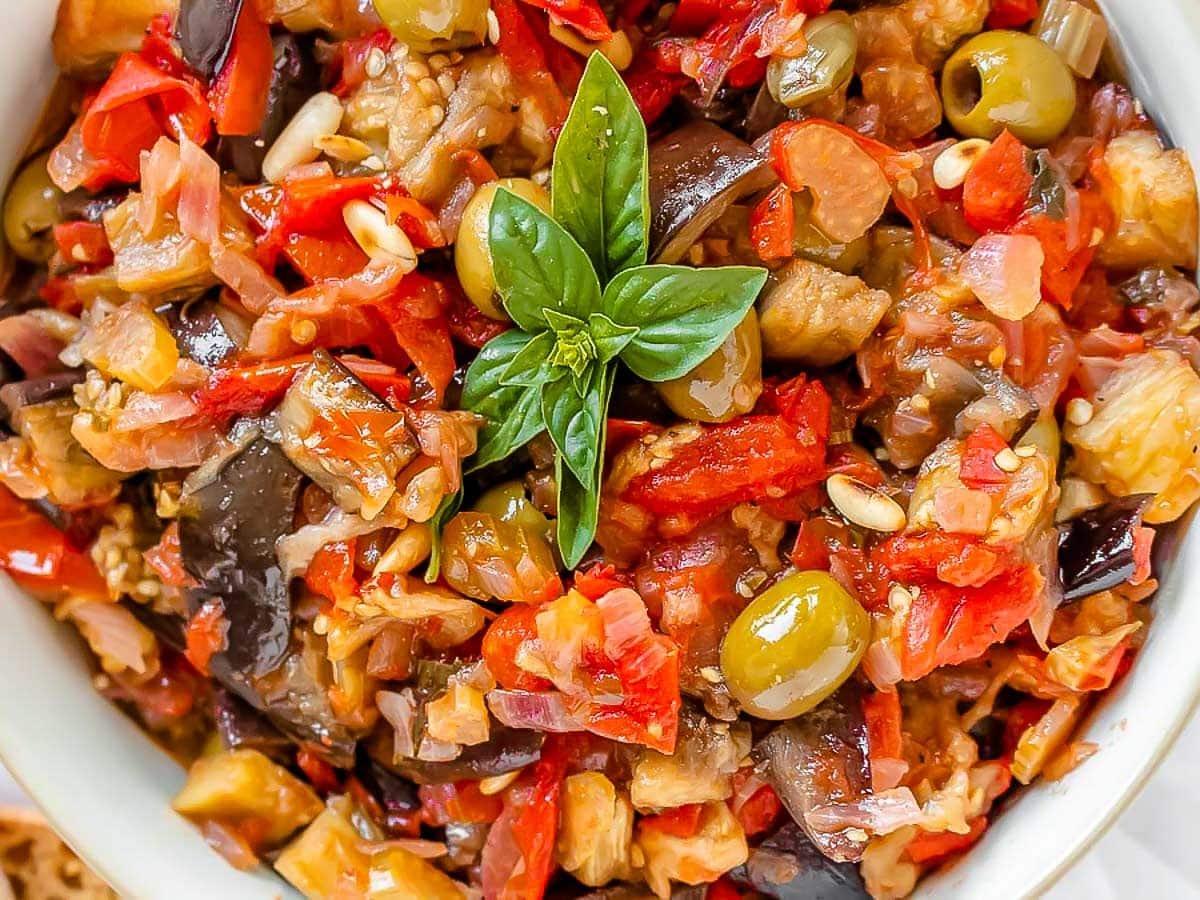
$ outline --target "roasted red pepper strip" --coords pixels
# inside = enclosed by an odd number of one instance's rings
[[[418,788],[422,822],[432,827],[441,827],[451,823],[469,823],[478,824],[491,823],[502,813],[504,799],[499,795],[485,795],[481,793],[478,781],[464,780],[453,783],[422,785]]]
[[[208,98],[213,111],[217,133],[224,135],[249,135],[259,131],[267,108],[268,90],[273,75],[274,53],[269,26],[259,16],[256,4],[243,2],[236,24],[227,60],[210,89]]]
[[[331,542],[323,546],[314,556],[304,576],[305,585],[316,594],[336,603],[354,595],[358,587],[355,575],[355,556],[357,548],[357,540],[353,538],[348,540]]]
[[[1008,442],[989,425],[985,423],[977,427],[966,439],[960,466],[960,480],[969,488],[990,491],[1001,489],[1008,483],[1009,475],[997,466],[995,461],[998,453],[1009,448]]]
[[[517,5],[516,0],[492,0],[492,10],[498,22],[500,35],[496,45],[498,51],[524,89],[535,99],[552,130],[557,133],[566,117],[568,107],[566,98],[549,69],[545,51],[526,18],[524,10]]]
[[[660,118],[689,80],[677,72],[662,71],[658,64],[658,55],[652,47],[645,47],[635,58],[631,65],[622,75],[645,122],[651,124]]]
[[[1039,5],[1038,0],[995,0],[987,19],[987,26],[991,29],[1007,29],[1018,28],[1028,25],[1037,14]]]
[[[958,834],[951,832],[943,832],[935,833],[922,831],[905,847],[905,854],[914,862],[920,864],[931,864],[943,860],[947,857],[965,850],[975,843],[987,829],[988,821],[985,816],[979,816],[969,823],[970,829],[967,834]]]
[[[793,242],[795,225],[792,193],[788,186],[781,183],[753,208],[750,219],[750,231],[751,241],[761,259],[766,260],[789,258],[793,255]]]
[[[341,784],[336,770],[316,753],[306,747],[299,750],[296,755],[296,763],[313,787],[323,794],[333,793],[340,790]]]
[[[102,224],[83,221],[74,221],[55,225],[53,231],[55,241],[64,259],[71,263],[88,266],[103,267],[111,264],[114,257]]]
[[[547,10],[553,18],[564,24],[569,25],[583,37],[592,41],[603,41],[612,37],[612,31],[602,10],[596,0],[524,0],[528,5]]]
[[[1006,231],[1016,223],[1027,205],[1033,180],[1026,161],[1028,150],[1010,131],[1004,130],[985,152],[971,165],[963,185],[963,212],[968,224],[982,233]]]
[[[154,571],[165,585],[182,588],[198,587],[199,583],[183,569],[178,521],[173,521],[163,532],[157,545],[142,553],[145,564]]]
[[[188,621],[185,631],[186,657],[197,671],[205,675],[209,675],[209,664],[213,655],[225,648],[229,623],[224,617],[224,608],[220,598],[212,598],[204,603]]]
[[[344,40],[337,45],[337,55],[331,64],[331,68],[337,75],[337,80],[330,91],[340,97],[345,97],[367,80],[366,63],[372,50],[378,49],[386,53],[390,51],[395,43],[395,38],[387,29],[380,29],[370,35]]]
[[[511,690],[544,691],[553,689],[553,684],[548,680],[527,672],[516,664],[518,649],[525,641],[537,641],[536,616],[539,608],[536,604],[521,603],[510,606],[489,625],[482,642],[482,655],[491,674],[503,688]]]
[[[185,136],[203,146],[211,130],[212,114],[198,86],[192,79],[169,76],[137,53],[125,53],[119,58],[113,71],[80,119],[80,137],[84,148],[95,161],[95,167],[85,186],[94,191],[113,181],[134,182],[139,179],[140,152],[150,149],[159,137],[166,135],[178,140]]]
[[[70,545],[64,533],[52,525],[45,517],[26,505],[6,488],[0,487],[0,568],[25,587],[40,593],[59,593],[65,591],[77,596],[107,599],[108,593],[106,583],[88,556]]]
[[[699,829],[701,816],[703,811],[703,804],[695,803],[669,809],[657,815],[644,817],[638,823],[640,829],[656,830],[675,837],[686,838],[694,836]]]

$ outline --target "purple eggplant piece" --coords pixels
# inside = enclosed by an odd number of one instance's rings
[[[862,712],[860,690],[852,680],[814,710],[777,727],[754,748],[754,756],[764,776],[776,791],[787,811],[821,853],[837,862],[856,862],[861,858],[863,846],[844,831],[828,833],[815,831],[807,823],[806,814],[814,808],[836,802],[847,802],[864,796],[871,791],[871,776],[867,748],[866,727]]]
[[[730,878],[776,900],[865,900],[869,897],[857,865],[849,862],[836,862],[823,855],[795,822],[787,822],[750,853],[747,863],[730,873]]]
[[[177,31],[183,59],[200,78],[210,82],[223,67],[229,55],[236,23],[244,0],[181,0],[177,22]]]
[[[451,761],[433,762],[410,758],[393,761],[391,732],[377,731],[368,744],[368,752],[383,767],[417,784],[436,784],[495,776],[518,770],[538,760],[545,737],[544,733],[521,729],[510,729],[493,721],[489,740],[482,744],[464,747],[459,757]]]
[[[217,304],[212,298],[204,298],[192,303],[182,304],[164,304],[155,310],[163,318],[176,340],[179,349],[190,359],[209,368],[218,366],[226,362],[240,349],[239,345],[229,333],[217,312]]]
[[[68,370],[4,384],[0,389],[0,409],[6,419],[10,419],[14,412],[22,407],[37,404],[68,395],[72,392],[75,385],[82,383],[84,376],[82,370]]]
[[[1101,507],[1086,512],[1063,525],[1059,533],[1058,556],[1064,601],[1074,600],[1121,585],[1135,573],[1134,540],[1136,529],[1141,526],[1143,514],[1153,495],[1132,495],[1113,500]]]
[[[353,772],[366,789],[379,803],[385,814],[384,826],[397,835],[420,809],[420,803],[415,784],[395,774],[373,759],[364,751],[359,751]]]
[[[225,749],[254,749],[282,763],[290,762],[295,744],[262,713],[231,691],[219,687],[214,690],[213,703],[213,715],[217,731]]]

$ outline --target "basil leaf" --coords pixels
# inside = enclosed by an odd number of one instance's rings
[[[555,342],[555,336],[550,332],[542,332],[531,339],[514,355],[500,376],[500,384],[504,386],[537,386],[554,379],[555,373],[547,360]],[[560,370],[557,374],[560,378],[564,373]]]
[[[530,335],[514,329],[502,333],[485,345],[468,369],[461,399],[462,407],[485,417],[488,422],[479,434],[478,448],[468,471],[474,471],[506,457],[544,429],[541,411],[541,388],[537,386],[509,386],[502,384],[501,379],[514,359],[533,340]]]
[[[461,506],[463,497],[461,487],[460,490],[444,497],[428,524],[431,530],[432,543],[430,555],[425,575],[425,582],[430,583],[436,582],[440,573],[440,561],[442,549],[442,536],[445,526],[458,511]]]
[[[560,552],[567,567],[575,568],[588,550],[594,539],[597,525],[606,430],[602,426],[596,451],[596,466],[586,479],[578,479],[564,462],[561,454],[556,454],[555,466],[558,494],[557,540]],[[593,394],[599,401],[599,420],[605,423],[613,384],[613,367],[607,366],[602,371],[601,383]]]
[[[660,382],[681,376],[709,357],[741,321],[759,293],[767,278],[766,269],[738,266],[695,269],[680,266],[650,265],[621,272],[609,285],[604,294],[604,311],[615,323],[639,327],[638,333],[620,354],[621,360],[638,376],[649,381]]]
[[[602,427],[600,392],[607,380],[602,376],[588,378],[586,394],[581,396],[575,384],[568,378],[546,386],[542,393],[542,416],[554,444],[570,469],[581,482],[587,483],[596,467],[598,449]]]
[[[554,217],[572,234],[590,258],[603,285],[624,269],[644,264],[647,260],[649,219],[647,134],[644,121],[619,73],[601,53],[592,53],[556,146],[552,168],[552,204]]]
[[[607,363],[618,355],[640,331],[639,327],[618,325],[602,313],[593,313],[588,319],[588,326],[600,363]]]
[[[498,291],[506,311],[523,331],[536,334],[548,328],[543,309],[555,309],[583,321],[600,306],[600,286],[588,257],[568,232],[529,202],[504,189],[499,189],[492,204],[489,223],[489,244]]]

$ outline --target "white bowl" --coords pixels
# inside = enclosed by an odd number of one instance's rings
[[[254,900],[298,895],[267,871],[238,873],[205,845],[198,832],[169,808],[185,774],[93,689],[77,638],[0,575],[0,757],[77,853],[127,898]],[[917,896],[931,900],[1002,900],[1035,895],[1047,888],[1122,811],[1169,749],[1200,695],[1200,654],[1194,649],[1200,626],[1200,534],[1195,528],[1180,538],[1155,603],[1156,618],[1134,668],[1090,722],[1086,738],[1100,744],[1100,752],[1060,782],[1034,786],[997,820],[963,862],[922,883]],[[1193,110],[1200,91],[1200,6],[1181,0],[1107,0],[1105,6],[1133,86],[1160,126],[1200,164],[1200,119]],[[48,46],[56,4],[52,0],[0,0],[5,25],[0,34],[0,122],[0,174],[10,174],[24,143],[23,123],[33,124],[55,73]]]

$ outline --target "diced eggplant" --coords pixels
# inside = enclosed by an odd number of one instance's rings
[[[16,411],[22,407],[34,405],[61,398],[70,395],[75,385],[81,383],[84,377],[82,370],[69,370],[4,384],[0,389],[0,407],[5,418],[10,420]]]
[[[292,616],[289,590],[276,558],[275,542],[291,529],[303,475],[275,445],[259,437],[224,465],[210,483],[182,499],[180,525],[181,554],[184,568],[203,585],[188,598],[194,612],[209,596],[219,596],[224,604],[224,617],[228,621],[227,646],[213,660],[213,673],[235,679],[244,686],[251,676],[262,676],[278,667],[288,650]]]
[[[1058,551],[1060,573],[1065,601],[1075,600],[1122,584],[1134,573],[1136,566],[1134,555],[1135,535],[1142,522],[1143,513],[1152,499],[1152,495],[1142,494],[1118,498],[1103,506],[1086,512],[1065,524],[1060,532]]]
[[[378,801],[385,814],[385,827],[398,834],[405,823],[411,822],[420,809],[420,802],[416,788],[413,783],[398,776],[373,759],[365,751],[359,750],[355,767],[355,775],[372,796]]]
[[[710,225],[732,204],[770,185],[776,179],[767,160],[749,145],[708,121],[694,120],[656,142],[649,150],[649,189],[652,214],[649,258],[656,263],[676,263]]]
[[[154,311],[166,322],[181,352],[195,362],[210,368],[224,363],[239,350],[243,342],[235,332],[237,323],[232,314],[222,308],[212,299],[205,298],[189,304],[163,304]]]
[[[181,0],[177,22],[177,31],[183,58],[196,73],[206,81],[210,81],[220,71],[229,55],[237,18],[244,0]]]
[[[78,409],[73,400],[64,397],[19,407],[11,415],[12,426],[25,442],[33,459],[38,477],[48,491],[47,498],[54,504],[66,507],[110,499],[116,492],[123,476],[102,466],[87,453],[71,433],[72,420]]]
[[[748,861],[730,874],[735,881],[747,884],[768,897],[784,900],[863,900],[869,897],[857,865],[847,862],[836,862],[823,855],[795,822],[787,822],[752,852]]]
[[[242,136],[227,136],[220,139],[217,149],[217,158],[224,169],[232,169],[244,182],[252,184],[262,181],[262,163],[267,152],[286,125],[309,97],[319,90],[320,71],[313,57],[309,44],[289,33],[274,37],[274,65],[263,122],[257,134]]]
[[[247,748],[256,750],[280,762],[288,762],[294,745],[268,718],[236,694],[223,688],[215,688],[213,698],[213,713],[216,729],[226,750]]]
[[[456,759],[443,762],[432,762],[409,758],[394,763],[391,732],[377,731],[368,745],[368,751],[379,764],[397,774],[418,784],[434,784],[496,776],[517,770],[538,760],[545,735],[535,731],[509,728],[492,721],[489,739],[486,743],[465,747]]]
[[[125,598],[120,602],[166,646],[182,654],[186,649],[186,620],[180,615],[156,611],[151,606]]]
[[[817,831],[807,824],[806,814],[816,807],[839,801],[848,801],[864,795],[871,789],[871,775],[867,752],[866,728],[857,685],[852,681],[811,712],[777,727],[754,748],[754,756],[793,819],[823,855],[836,862],[857,862],[861,857],[864,845],[843,831],[829,833]]]
[[[315,352],[312,363],[296,376],[278,410],[281,446],[294,465],[332,495],[342,510],[359,513],[368,520],[375,518],[395,493],[395,477],[419,453],[416,440],[401,415],[368,389],[352,373],[324,351]]]

